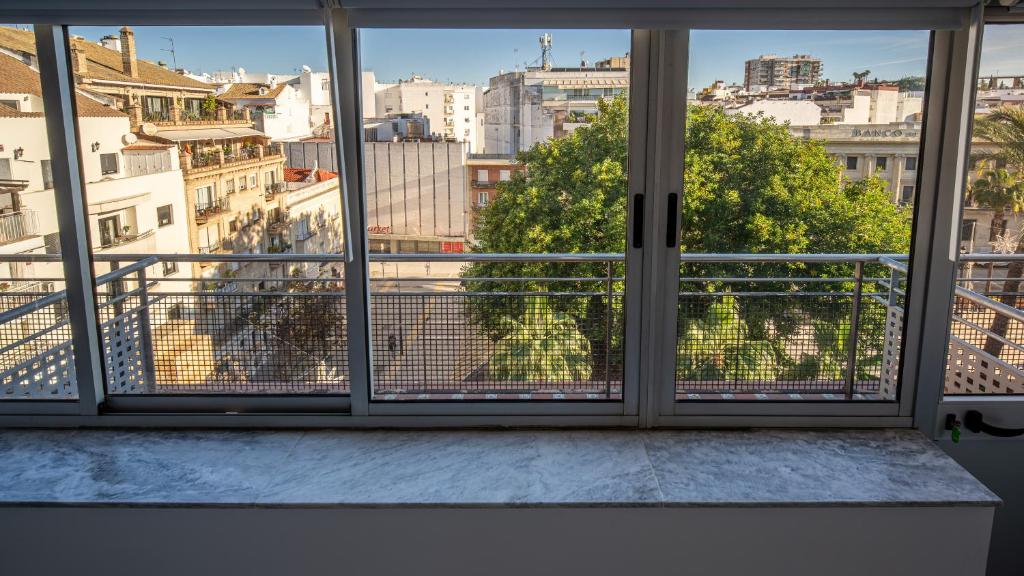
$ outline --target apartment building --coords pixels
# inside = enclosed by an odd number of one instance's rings
[[[625,93],[629,85],[629,56],[607,59],[592,67],[584,66],[573,68],[530,68],[525,71],[504,72],[490,78],[488,91],[484,95],[484,148],[487,154],[511,154],[528,149],[537,143],[569,134],[578,127],[588,123],[588,116],[597,113],[598,101]]]
[[[815,85],[821,80],[822,62],[819,58],[804,54],[798,54],[791,57],[785,57],[769,54],[745,61],[744,86],[748,92],[757,92],[778,89],[792,89]]]
[[[475,151],[482,146],[477,131],[476,117],[482,93],[479,87],[465,84],[453,84],[437,82],[414,75],[408,79],[392,84],[376,84],[374,92],[375,112],[382,117],[413,113],[420,114],[427,118],[433,135],[439,139],[469,143],[471,150]],[[365,108],[363,114],[364,118],[369,117]]]
[[[466,179],[467,187],[466,192],[471,208],[468,214],[469,220],[469,236],[471,243],[474,239],[475,225],[478,211],[484,208],[494,200],[498,193],[498,183],[511,180],[513,174],[525,170],[525,166],[517,162],[514,155],[484,154],[468,154],[466,161]]]
[[[215,87],[175,72],[165,66],[137,58],[134,30],[126,26],[120,29],[119,38],[106,37],[102,43],[94,43],[78,37],[71,39],[72,63],[78,88],[89,93],[100,102],[128,115],[132,130],[138,130],[144,122],[163,122],[214,119],[219,112],[204,106],[204,102],[215,93]],[[37,67],[34,34],[30,31],[0,26],[0,51],[13,56],[32,66]]]
[[[805,89],[795,97],[809,99],[822,109],[822,124],[887,124],[899,122],[920,122],[923,103],[923,93],[901,91],[898,86],[883,84],[862,87],[850,86],[826,86]]]
[[[294,85],[273,81],[269,83],[255,83],[243,82],[226,84],[222,87],[223,91],[217,97],[218,101],[228,103],[233,109],[246,111],[253,122],[254,128],[275,141],[311,136],[313,127],[310,104]]]
[[[80,91],[77,97],[78,122],[82,144],[82,168],[86,183],[86,202],[93,253],[124,253],[189,252],[183,177],[174,145],[139,138],[131,131],[130,116],[100,103]],[[60,253],[60,245],[49,150],[38,73],[22,60],[17,60],[6,54],[0,54],[0,254]],[[0,271],[0,282],[11,286],[32,282],[32,278],[55,278],[63,276],[60,263],[7,263]],[[149,271],[150,278],[157,280],[180,275],[177,266],[164,264]],[[157,282],[154,291],[173,290],[173,283]],[[96,273],[110,271],[109,263],[97,262]]]

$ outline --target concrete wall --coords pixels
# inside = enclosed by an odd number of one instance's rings
[[[463,238],[467,235],[467,213],[465,172],[466,145],[461,143],[400,142],[396,143],[366,143],[364,159],[367,206],[367,226],[372,229],[388,231],[383,234]]]

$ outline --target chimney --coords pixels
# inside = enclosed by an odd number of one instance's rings
[[[87,60],[84,47],[82,47],[78,42],[73,42],[71,47],[72,59],[72,65],[74,73],[83,76],[87,74]]]
[[[125,75],[135,78],[139,76],[137,57],[133,30],[126,26],[120,29],[120,42],[122,62],[122,70]]]

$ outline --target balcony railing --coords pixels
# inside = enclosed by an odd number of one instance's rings
[[[271,200],[278,194],[280,194],[286,191],[286,183],[282,182],[277,182],[264,185],[264,193],[267,200]]]
[[[623,397],[624,261],[622,254],[567,255],[401,254],[370,256],[370,302],[374,381],[374,400],[618,400]],[[107,364],[107,394],[344,394],[349,390],[343,255],[283,254],[240,255],[218,254],[152,256],[96,254],[97,262],[119,261],[124,266],[97,279],[98,306]],[[900,258],[881,255],[746,255],[692,254],[681,257],[676,372],[677,399],[889,400],[896,397],[906,269]],[[0,398],[71,398],[76,394],[64,292],[35,291],[20,284],[0,293]],[[946,393],[1016,393],[1024,383],[1024,312],[995,298],[1016,297],[1012,279],[995,278],[987,295],[959,285],[952,327]],[[206,263],[202,277],[146,278],[162,261]],[[59,261],[57,255],[0,256],[15,261]],[[979,277],[962,273],[961,284],[976,284]]]
[[[200,202],[195,205],[195,211],[197,223],[205,223],[211,216],[222,213],[228,210],[229,204],[228,199],[219,197]]]
[[[23,210],[22,211],[4,214],[0,215],[0,244],[4,244],[17,241],[38,234],[38,220],[35,211]]]

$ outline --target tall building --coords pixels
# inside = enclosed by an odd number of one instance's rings
[[[513,154],[528,149],[537,143],[571,134],[577,127],[588,124],[590,117],[598,111],[598,101],[625,93],[629,85],[629,57],[623,56],[608,59],[593,67],[585,66],[571,68],[541,67],[498,74],[490,79],[488,91],[484,95],[484,149],[487,154]]]
[[[776,89],[792,89],[815,85],[821,78],[822,64],[821,60],[809,55],[795,55],[791,57],[782,57],[771,54],[746,61],[745,65],[744,86],[745,90],[755,92]]]
[[[409,79],[393,84],[376,84],[374,97],[376,114],[383,118],[403,114],[421,114],[429,120],[429,125],[434,136],[439,139],[469,143],[473,151],[479,147],[476,118],[480,99],[480,89],[473,85],[440,83],[414,75]],[[370,117],[364,107],[364,117]]]

